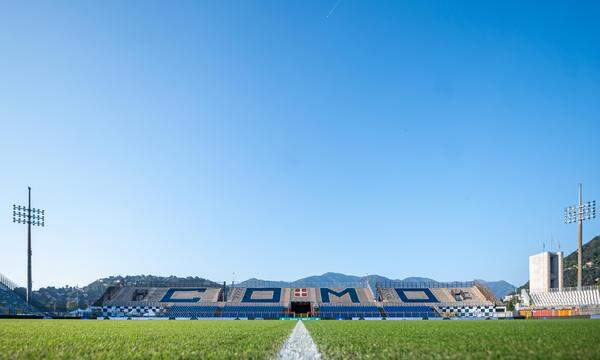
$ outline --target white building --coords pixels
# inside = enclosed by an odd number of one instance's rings
[[[563,252],[559,252],[554,253],[550,252],[543,252],[529,257],[529,287],[531,292],[547,292],[551,289],[563,289]]]

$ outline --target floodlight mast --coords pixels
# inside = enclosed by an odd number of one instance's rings
[[[583,221],[594,219],[596,216],[596,207],[595,200],[584,204],[582,194],[582,186],[581,182],[578,186],[578,205],[574,206],[570,206],[564,209],[564,222],[567,224],[577,222],[578,226],[578,249],[577,284],[578,289],[582,289],[582,263],[583,229]]]
[[[27,283],[26,302],[29,310],[32,292],[32,257],[31,234],[31,225],[45,227],[45,210],[31,208],[31,187],[28,187],[28,203],[27,207],[19,205],[13,205],[13,222],[18,223],[27,224]]]
[[[583,229],[582,206],[583,202],[582,197],[582,184],[580,183],[578,187],[578,247],[578,254],[577,259],[578,257],[577,280],[577,286],[581,291],[582,285],[582,253],[583,233]]]
[[[28,219],[27,223],[28,227],[28,252],[27,285],[27,303],[29,308],[30,296],[32,289],[32,276],[31,261],[32,257],[31,240],[31,187],[28,186],[28,207],[27,211],[28,211],[27,217]]]

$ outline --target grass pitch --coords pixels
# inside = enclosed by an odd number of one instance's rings
[[[0,359],[43,358],[67,358],[71,359],[94,358],[110,359],[133,358],[145,359],[150,358],[164,358],[233,359],[246,358],[259,359],[272,357],[287,338],[296,324],[292,321],[138,321],[110,321],[44,320],[0,320]]]
[[[600,320],[539,320],[517,321],[388,321],[306,321],[305,324],[325,359],[405,358],[409,359],[522,358],[546,359],[550,358],[579,359],[600,359]],[[272,359],[295,325],[295,321],[143,321],[0,320],[0,359],[43,358],[66,358],[70,359],[93,358],[109,359],[134,358],[144,359],[148,358],[255,359]]]
[[[520,359],[528,358],[543,359],[600,359],[600,320],[571,320],[485,321],[321,321],[305,322],[306,326],[325,358],[334,359],[394,358],[457,359],[471,358]]]

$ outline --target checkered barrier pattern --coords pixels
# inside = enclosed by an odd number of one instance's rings
[[[102,306],[102,316],[128,316],[133,315],[137,316],[150,315],[154,314],[156,316],[163,314],[165,312],[165,308],[161,306]]]
[[[455,317],[478,318],[484,318],[495,317],[496,315],[494,306],[486,305],[476,305],[472,306],[443,306],[439,309],[444,313],[453,313]]]

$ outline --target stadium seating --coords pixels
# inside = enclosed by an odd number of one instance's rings
[[[339,319],[362,318],[381,317],[381,313],[375,302],[371,292],[368,288],[355,287],[323,288],[314,289],[316,290],[319,307],[318,316],[324,319]]]
[[[225,305],[221,312],[221,317],[228,318],[253,318],[274,319],[278,319],[286,315],[286,309],[284,306],[262,305]]]
[[[163,287],[159,288],[141,287],[126,287],[110,290],[101,299],[102,313],[106,316],[151,316],[175,318],[206,318],[211,317],[276,319],[294,314],[300,316],[318,316],[324,319],[377,318],[437,318],[443,315],[447,317],[487,317],[494,316],[494,304],[487,299],[476,286],[443,288],[411,287],[377,287],[377,296],[382,301],[377,301],[370,287],[351,287],[280,288],[274,287],[223,288],[197,287]]]
[[[246,288],[244,294],[241,300],[242,303],[276,303],[280,302],[282,289],[280,288]]]
[[[145,299],[146,301],[153,302],[160,302],[164,296],[166,292],[167,288],[149,288],[148,294]]]
[[[474,306],[493,305],[492,302],[486,299],[476,286],[465,288],[382,288],[378,290],[383,304],[402,305],[421,305],[437,307],[442,305],[459,306]]]
[[[172,318],[211,318],[216,316],[217,306],[213,305],[197,306],[179,306],[175,305],[166,308],[165,316]]]
[[[250,287],[248,288],[229,288],[227,292],[227,304],[232,305],[246,305],[248,306],[265,304],[276,305],[287,307],[290,305],[290,288],[258,287]]]
[[[576,306],[596,306],[600,305],[600,289],[597,287],[588,287],[580,290],[571,288],[560,291],[540,292],[530,292],[530,297],[536,307],[553,307]]]
[[[9,280],[7,278],[0,274],[1,279],[0,284],[0,314],[12,314],[23,313],[28,311],[28,307],[26,301],[14,292],[16,285]]]
[[[217,303],[220,290],[220,288],[197,287],[175,287],[171,288],[165,287],[130,287],[126,286],[116,290],[116,293],[109,299],[104,301],[102,305],[109,306],[157,306],[160,304],[160,306],[206,303]]]
[[[204,287],[200,288],[193,288],[171,288],[165,289],[164,293],[160,301],[162,303],[168,303],[177,304],[188,303],[188,304],[200,302],[217,302],[220,288],[208,288]]]
[[[423,306],[419,305],[415,306],[389,305],[384,305],[383,307],[386,317],[395,318],[435,318],[440,317],[439,313],[431,306]]]
[[[349,305],[327,304],[321,304],[319,308],[319,317],[326,319],[341,319],[360,318],[364,318],[381,317],[381,313],[378,307],[373,305]]]
[[[106,305],[117,306],[123,305],[128,303],[132,301],[133,295],[135,288],[131,287],[123,287],[118,290],[111,299],[106,302]]]
[[[101,316],[106,317],[161,317],[165,316],[166,312],[165,308],[155,303],[157,305],[152,305],[141,302],[137,302],[141,305],[131,306],[103,306],[99,308]]]
[[[494,305],[463,305],[461,306],[442,306],[438,308],[442,316],[452,318],[452,317],[463,318],[492,318],[496,317],[496,313]]]
[[[237,303],[241,302],[241,300],[245,292],[245,288],[229,288],[227,299],[228,302]]]
[[[345,288],[317,288],[318,300],[319,304],[352,304],[373,305],[375,302],[373,297],[369,289],[365,288],[351,287]]]

